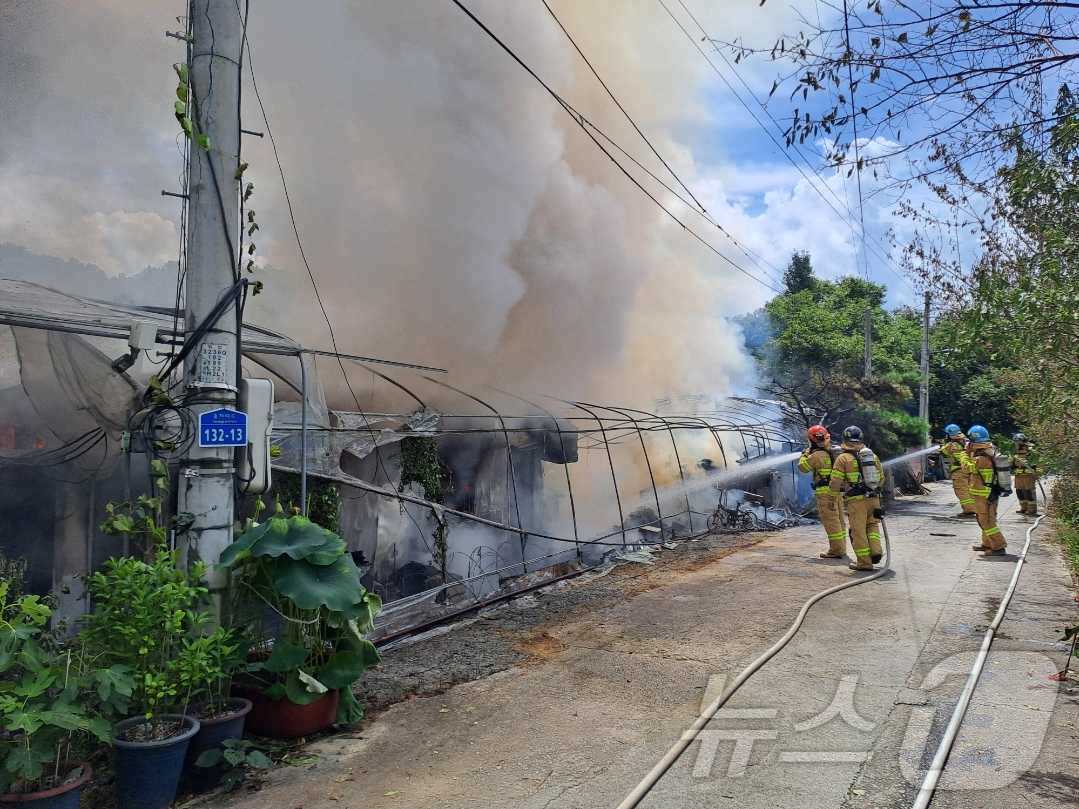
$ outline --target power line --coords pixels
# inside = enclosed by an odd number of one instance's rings
[[[765,104],[761,102],[752,88],[738,69],[708,35],[707,31],[683,0],[678,0],[679,4],[709,42],[713,49],[757,105],[764,113],[780,133],[784,134],[783,126],[774,116]],[[836,202],[846,210],[846,218],[840,212],[835,211],[850,224],[850,219],[853,215],[848,202],[841,198],[796,143],[791,143],[792,148],[809,170],[813,173]],[[882,246],[874,253],[887,264],[889,260],[886,252]],[[745,106],[739,94],[735,93],[737,99]],[[785,148],[776,142],[777,147],[785,152]],[[905,282],[905,278],[898,276]]]
[[[636,123],[613,93],[553,10],[546,0],[541,0],[544,6],[608,95],[634,129],[657,158],[703,213],[707,211],[703,205],[675,172]]]
[[[456,6],[524,70],[551,95],[571,118],[593,142],[596,146],[621,172],[626,178],[687,233],[738,271],[777,294],[783,294],[781,290],[751,273],[739,264],[728,257],[704,239],[681,220],[634,177],[595,136],[589,127],[599,131],[595,124],[590,122],[561,96],[545,81],[511,48],[466,6],[459,0],[450,0]]]
[[[718,229],[766,276],[777,283],[783,283],[778,274],[782,271],[738,241],[726,228],[713,218],[696,197],[666,161],[613,93],[580,47],[549,5],[546,0],[541,0],[547,10],[605,91],[649,148],[692,200],[692,204],[600,129],[587,119],[582,117],[585,123],[593,128],[607,142],[690,209],[701,216],[708,222]],[[774,272],[770,272],[762,264],[767,264]]]
[[[788,162],[795,168],[812,189],[825,203],[854,233],[855,227],[849,217],[854,216],[847,205],[840,200],[826,180],[800,151],[795,150],[812,172],[847,211],[846,216],[829,200],[805,171],[790,155],[785,146],[778,141],[772,132],[749,106],[731,82],[720,70],[663,0],[656,0],[711,68]],[[781,131],[779,123],[759,100],[737,70],[714,44],[704,27],[683,2],[679,0],[680,4],[716,52],[724,61],[773,123]],[[892,268],[886,254],[874,249],[878,257],[882,259],[885,267],[904,283],[913,288],[907,279]]]

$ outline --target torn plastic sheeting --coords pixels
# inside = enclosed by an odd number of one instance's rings
[[[652,551],[647,548],[640,548],[633,551],[618,551],[613,554],[613,558],[624,561],[643,564],[651,565],[655,564],[656,560]]]

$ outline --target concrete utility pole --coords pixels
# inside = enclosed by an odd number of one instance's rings
[[[236,283],[239,204],[237,174],[240,146],[239,103],[242,23],[234,0],[190,0],[189,9],[193,35],[189,67],[191,98],[188,111],[198,130],[209,138],[209,149],[202,149],[193,137],[190,148],[185,337],[189,339]],[[178,488],[178,513],[193,515],[193,524],[179,537],[181,551],[189,561],[198,558],[212,566],[232,540],[234,515],[234,449],[230,447],[199,447],[197,435],[181,467]],[[186,358],[184,370],[184,393],[199,400],[189,408],[197,426],[199,412],[237,406],[237,310],[233,300]]]
[[[925,291],[924,296],[922,345],[921,350],[921,380],[919,394],[919,417],[928,423],[929,417],[929,337],[930,315],[930,291]],[[924,443],[925,448],[930,445],[930,436],[927,428]]]
[[[863,323],[864,327],[864,379],[868,381],[872,376],[872,310],[866,309],[864,313]]]

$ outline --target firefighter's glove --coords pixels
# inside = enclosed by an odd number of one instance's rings
[[[873,516],[878,519],[884,518],[884,510],[881,508],[875,508],[873,511]]]

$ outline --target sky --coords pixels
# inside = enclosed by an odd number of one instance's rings
[[[292,193],[299,229],[343,351],[439,365],[466,379],[531,392],[645,404],[665,395],[746,391],[754,377],[733,317],[760,307],[773,293],[732,266],[775,279],[795,250],[807,250],[823,278],[865,271],[850,221],[837,215],[768,137],[656,0],[550,0],[552,7],[619,100],[717,222],[760,260],[759,267],[721,232],[639,171],[633,173],[670,211],[723,255],[708,250],[637,190],[545,92],[448,0],[377,2],[255,0],[249,26],[253,65]],[[112,280],[177,260],[179,204],[159,192],[180,190],[182,139],[173,117],[174,63],[183,59],[182,42],[164,37],[186,6],[175,0],[3,0],[0,11],[0,119],[6,124],[0,155],[0,271],[39,272],[55,284],[66,268],[95,268]],[[603,91],[539,0],[469,0],[468,5],[557,91],[670,186],[678,187]],[[253,318],[318,348],[330,343],[296,247],[268,139],[243,139],[259,224],[257,260],[267,291],[252,304]],[[683,0],[711,34],[769,43],[815,5]],[[663,0],[762,120],[771,123],[706,42],[677,0]],[[912,302],[912,290],[872,252],[869,277],[888,286],[891,305]],[[857,210],[854,182],[825,171],[819,183],[830,204]],[[880,245],[892,221],[888,201],[870,197],[864,213],[868,233]],[[738,71],[759,98],[767,97],[777,66],[751,60]],[[246,74],[242,112],[246,129],[265,129]],[[805,144],[802,152],[817,166],[824,144]],[[160,284],[163,306],[171,303],[171,290]]]

